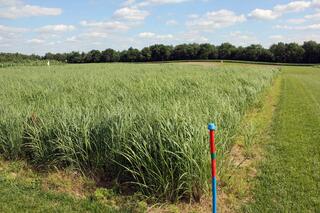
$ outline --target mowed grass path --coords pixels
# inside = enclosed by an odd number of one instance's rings
[[[272,140],[267,145],[265,156],[257,179],[257,183],[255,191],[254,202],[245,208],[245,212],[320,212],[320,68],[291,67],[289,68],[283,68],[283,82],[280,102],[274,119]]]

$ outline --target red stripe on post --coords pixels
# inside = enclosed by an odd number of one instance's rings
[[[216,160],[214,160],[216,159],[212,160],[212,176],[213,178],[216,177]]]
[[[215,136],[215,131],[211,130],[210,133],[210,146],[211,154],[215,153],[215,143],[214,145],[215,142],[215,138],[214,140]]]
[[[210,147],[211,155],[215,155],[216,150],[215,147],[215,131],[211,130],[210,133]],[[212,177],[216,177],[216,159],[212,159]]]

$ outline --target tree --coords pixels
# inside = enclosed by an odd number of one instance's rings
[[[245,60],[254,61],[258,61],[260,57],[261,53],[262,53],[264,48],[260,45],[251,45],[247,47],[246,47],[244,51],[245,53]]]
[[[56,54],[54,59],[58,61],[65,62],[67,59],[67,55],[65,54],[58,53]]]
[[[305,52],[304,55],[304,59],[303,61],[307,63],[320,63],[319,56],[320,58],[320,48],[319,44],[318,44],[314,41],[313,41],[304,42],[304,43],[302,47],[303,48]]]
[[[137,62],[141,61],[141,57],[140,52],[138,49],[135,49],[131,47],[126,51],[122,51],[121,53],[120,60],[126,62]]]
[[[79,52],[72,52],[67,55],[67,59],[68,63],[81,63],[82,59],[81,61],[81,56]]]
[[[118,62],[120,60],[120,56],[119,52],[115,51],[115,50],[108,48],[110,49],[107,49],[101,52],[101,62]]]
[[[196,58],[201,59],[217,59],[218,57],[218,52],[214,45],[213,45],[206,43],[205,44],[201,44],[199,47],[198,53],[198,57]]]
[[[233,59],[234,58],[236,60],[247,60],[246,55],[246,48],[245,48],[241,46],[236,49]]]
[[[218,48],[219,58],[222,59],[233,59],[234,56],[236,52],[236,47],[229,43],[225,43],[221,44]]]
[[[49,52],[50,53],[46,53],[44,57],[45,60],[51,60],[55,59],[55,55]]]
[[[263,48],[261,53],[260,54],[259,59],[257,60],[265,62],[270,62],[274,61],[274,57],[272,53],[269,49],[265,49]]]
[[[176,60],[190,59],[189,58],[189,56],[187,52],[187,46],[186,44],[183,44],[175,46],[173,50],[171,55],[171,59]]]
[[[171,59],[178,60],[188,60],[199,59],[198,57],[198,53],[200,48],[199,44],[192,43],[194,44],[186,44],[178,45],[174,48],[173,49],[171,57]]]
[[[137,62],[141,61],[141,57],[142,58],[139,50],[134,48],[129,48],[127,54],[128,52],[128,58],[130,62]]]
[[[286,44],[286,62],[289,63],[299,63],[303,62],[305,51],[299,44],[295,43],[289,43],[291,44]]]
[[[142,61],[148,62],[146,61],[151,61],[152,57],[152,53],[149,47],[146,47],[142,49],[141,52]]]
[[[101,52],[98,50],[92,50],[86,54],[84,61],[87,63],[97,63],[101,61]]]
[[[270,51],[271,51],[274,57],[274,61],[276,62],[285,63],[286,61],[287,56],[286,55],[286,45],[282,42],[277,43],[279,44],[275,44],[270,47]]]
[[[173,49],[172,46],[160,45],[154,45],[149,47],[151,52],[151,60],[154,61],[165,61],[170,60],[170,57]]]

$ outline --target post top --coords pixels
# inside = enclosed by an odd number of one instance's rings
[[[216,127],[214,123],[209,123],[208,128],[208,129],[212,131],[212,130],[216,130]]]

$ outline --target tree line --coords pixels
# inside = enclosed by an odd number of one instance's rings
[[[32,55],[28,55],[17,53],[0,53],[0,63],[5,63],[9,62],[14,63],[22,63],[28,61],[34,61],[43,59],[43,57],[33,54]]]
[[[69,63],[87,63],[110,62],[144,62],[159,61],[182,60],[206,60],[210,59],[229,60],[236,60],[257,61],[266,62],[289,63],[320,63],[320,44],[314,41],[308,41],[300,45],[296,43],[285,43],[281,42],[273,45],[269,48],[265,48],[260,45],[252,45],[245,47],[237,47],[229,43],[224,43],[219,46],[206,43],[207,44],[183,44],[175,46],[158,44],[147,47],[140,50],[132,47],[127,50],[122,51],[118,51],[111,49],[107,49],[103,51],[95,50],[85,53],[74,52],[62,54],[57,54],[47,53],[44,58],[47,59],[52,59],[60,61],[66,61]]]
[[[145,62],[160,61],[183,60],[240,60],[265,62],[288,63],[320,63],[320,44],[314,41],[306,41],[301,45],[294,43],[285,43],[281,42],[274,44],[268,48],[264,48],[263,46],[254,44],[246,47],[239,46],[239,47],[233,45],[229,43],[224,43],[218,46],[207,43],[203,44],[183,44],[175,46],[158,44],[147,47],[140,50],[135,48],[130,47],[129,49],[121,51],[114,50],[109,48],[103,51],[93,50],[86,52],[54,53],[48,53],[44,56],[30,55],[25,55],[17,53],[12,54],[8,53],[0,53],[0,62],[5,62],[10,61],[17,62],[25,60],[37,60],[41,59],[48,60],[53,60],[70,63],[89,63],[112,62]]]
[[[3,68],[15,66],[43,66],[47,64],[47,61],[46,61],[44,56],[34,55],[36,54],[28,55],[17,53],[1,53],[0,51],[0,68]],[[62,64],[62,62],[54,60],[51,60],[50,63],[51,64],[55,65],[60,64]]]

